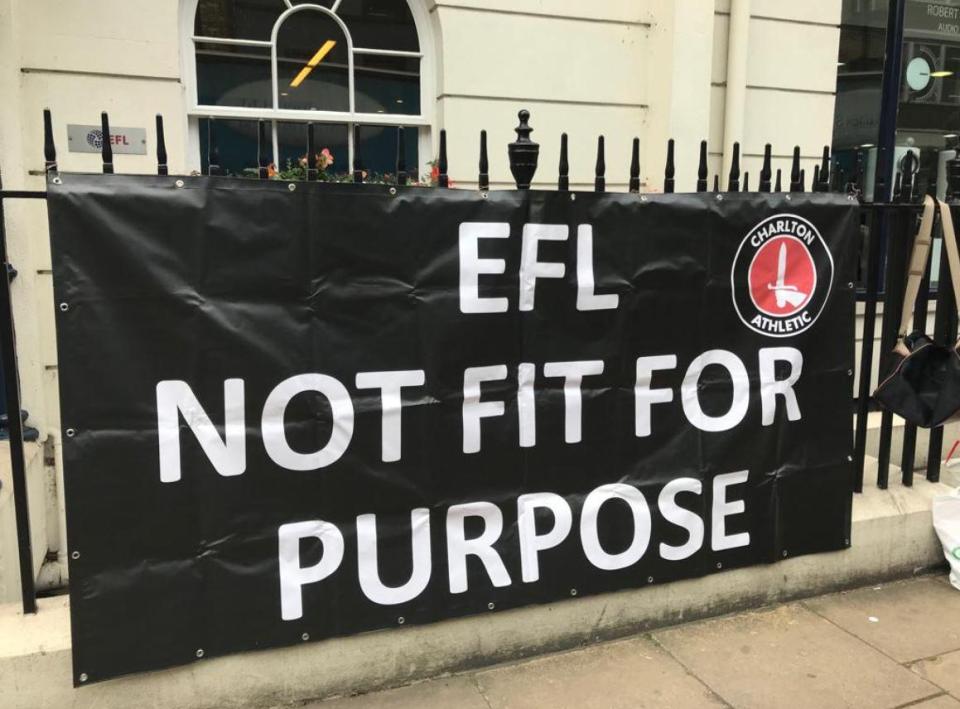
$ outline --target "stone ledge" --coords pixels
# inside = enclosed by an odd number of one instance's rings
[[[24,618],[16,605],[0,606],[0,705],[8,709],[105,709],[137,706],[142,709],[202,709],[274,706],[401,685],[414,681],[572,647],[696,619],[880,581],[906,577],[944,564],[942,553],[931,524],[930,505],[933,496],[951,491],[950,486],[918,480],[912,489],[895,486],[885,492],[870,486],[853,503],[852,548],[841,552],[800,557],[769,565],[740,569],[691,580],[435,623],[374,632],[287,648],[205,660],[189,666],[114,680],[74,690],[72,686],[68,602],[65,596],[41,600],[39,615]]]

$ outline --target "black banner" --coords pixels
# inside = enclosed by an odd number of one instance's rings
[[[849,545],[856,204],[842,196],[822,194],[651,195],[443,190],[245,180],[63,174],[49,189],[69,538],[75,674],[90,681],[230,653],[652,584]]]

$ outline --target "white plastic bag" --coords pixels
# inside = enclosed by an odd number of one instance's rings
[[[934,528],[943,546],[945,556],[950,566],[950,582],[955,588],[960,589],[960,488],[952,494],[938,496],[933,499],[932,512]]]

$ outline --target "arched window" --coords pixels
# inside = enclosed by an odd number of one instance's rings
[[[193,165],[205,170],[208,163],[207,131],[213,118],[221,168],[237,175],[256,166],[257,120],[269,120],[272,161],[278,170],[298,163],[305,154],[305,123],[315,123],[316,150],[328,149],[333,161],[328,173],[348,174],[358,150],[365,170],[377,173],[393,173],[397,151],[398,126],[403,128],[407,168],[418,169],[420,156],[430,155],[429,127],[433,101],[429,59],[425,53],[424,36],[428,29],[425,9],[414,0],[180,0],[190,21],[184,66],[188,78],[191,154]]]

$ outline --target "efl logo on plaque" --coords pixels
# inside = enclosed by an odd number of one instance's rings
[[[793,215],[778,215],[764,220],[750,231],[739,247],[731,274],[734,306],[741,320],[754,331],[772,337],[788,337],[801,333],[813,325],[826,304],[833,279],[833,260],[828,248],[816,228],[809,221]]]

